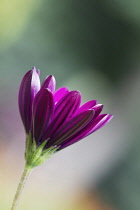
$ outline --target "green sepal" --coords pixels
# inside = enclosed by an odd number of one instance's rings
[[[30,152],[32,145],[32,140],[33,142],[31,134],[26,134],[26,143],[25,154],[25,158],[26,160],[30,158],[29,155],[30,157]]]
[[[36,142],[32,137],[31,134],[28,134],[26,137],[26,148],[25,153],[26,165],[32,168],[38,166],[42,164],[51,157],[52,157],[57,150],[59,148],[56,146],[51,146],[50,148],[46,149],[44,149],[45,146],[48,141],[49,140],[45,140],[41,145],[37,147]]]

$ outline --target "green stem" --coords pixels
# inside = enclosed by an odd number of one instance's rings
[[[26,165],[25,166],[25,167],[22,175],[18,186],[17,189],[13,202],[11,209],[12,210],[16,210],[18,206],[18,205],[22,192],[23,189],[28,177],[30,174],[32,170],[32,168],[31,168]]]

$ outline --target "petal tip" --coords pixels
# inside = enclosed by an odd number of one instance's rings
[[[77,90],[72,91],[68,92],[71,93],[74,97],[79,98],[81,98],[81,92]]]
[[[53,93],[55,91],[56,85],[56,81],[54,76],[53,75],[49,75],[49,77],[48,75],[42,84],[42,88],[49,88]]]
[[[108,116],[110,121],[114,116],[115,115],[110,114]]]
[[[32,71],[36,72],[36,67],[34,65],[32,68]]]
[[[40,69],[39,70],[38,68],[37,73],[40,77]]]

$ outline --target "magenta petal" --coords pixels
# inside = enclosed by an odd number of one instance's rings
[[[53,75],[49,75],[48,78],[47,76],[43,83],[41,88],[47,88],[51,90],[51,92],[54,92],[56,87],[56,81]]]
[[[33,135],[37,143],[38,142],[39,142],[43,136],[49,123],[50,123],[51,118],[54,111],[54,103],[53,96],[50,90],[48,89],[41,89],[36,96],[33,103]]]
[[[54,145],[59,145],[67,139],[69,138],[82,129],[92,120],[94,113],[94,111],[92,110],[88,110],[84,111],[79,114],[73,118],[72,118],[66,122],[65,122],[63,126],[60,127],[54,136],[52,136],[51,143],[53,142]]]
[[[59,101],[56,106],[55,108],[54,117],[54,118],[58,116],[60,113],[65,116],[65,119],[72,116],[77,109],[79,108],[81,101],[81,95],[79,91],[72,91],[67,94],[60,100]]]
[[[79,108],[81,100],[81,94],[77,91],[71,91],[58,102],[55,109],[54,114],[51,125],[49,126],[48,130],[43,139],[45,138],[45,139],[49,137],[56,132],[57,129],[68,119],[75,113],[75,111]]]
[[[61,145],[60,149],[62,149],[74,143],[75,143],[80,140],[92,133],[94,132],[105,125],[106,124],[111,120],[113,116],[108,114],[101,114],[103,115],[99,115],[94,121],[94,116],[92,121],[91,119],[91,122],[88,123],[87,126],[86,126],[79,132],[71,138],[70,138],[65,142]]]
[[[90,109],[96,105],[97,104],[97,100],[93,100],[89,101],[82,105],[77,111],[78,113],[88,109]]]
[[[59,89],[54,93],[54,101],[57,102],[68,93],[69,93],[69,92],[68,88],[64,87],[63,87]]]
[[[23,78],[20,86],[18,98],[19,109],[22,120],[27,134],[28,133],[29,133],[31,127],[32,109],[32,104],[35,96],[40,89],[40,79],[38,73],[37,74],[36,69],[34,66],[34,68],[26,73]]]
[[[98,104],[94,106],[93,109],[95,112],[94,119],[100,114],[103,108],[103,105],[102,104]]]
[[[108,123],[113,117],[113,115],[105,114],[107,115],[103,117],[96,125],[92,131],[93,132],[89,132],[92,133],[96,131]],[[101,116],[103,115],[98,115]]]

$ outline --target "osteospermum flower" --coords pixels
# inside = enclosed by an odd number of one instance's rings
[[[19,95],[19,107],[20,113],[27,137],[26,142],[26,149],[25,156],[27,164],[33,167],[41,164],[53,154],[57,151],[61,150],[70,145],[77,142],[87,136],[101,128],[111,120],[112,115],[106,114],[100,114],[103,108],[103,104],[98,104],[97,100],[93,100],[89,101],[82,105],[81,104],[81,93],[78,91],[70,91],[65,86],[55,91],[56,85],[55,77],[51,75],[47,77],[40,86],[40,79],[39,77],[40,71],[36,71],[35,66],[33,69],[27,72],[23,78],[20,86]]]
[[[111,120],[112,115],[106,114],[100,114],[103,108],[103,104],[98,104],[97,100],[93,100],[89,101],[82,105],[81,104],[81,95],[79,91],[70,91],[65,86],[55,91],[56,83],[55,78],[51,75],[47,77],[41,85],[39,76],[41,71],[36,71],[35,67],[26,73],[22,80],[19,91],[19,95],[18,99],[19,105],[19,109],[23,124],[25,129],[26,135],[26,141],[25,158],[26,162],[24,170],[22,175],[14,198],[11,210],[16,210],[17,208],[21,193],[28,176],[31,172],[34,167],[39,165],[43,163],[55,153],[75,143],[94,132],[101,128]]]

